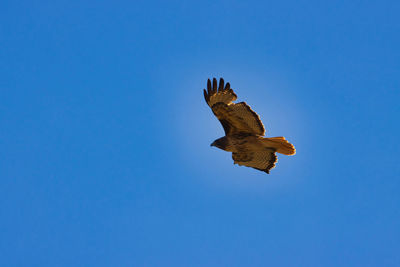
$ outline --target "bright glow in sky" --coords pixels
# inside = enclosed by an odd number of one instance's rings
[[[400,266],[400,166],[398,162],[400,127],[400,34],[399,1],[391,1],[75,1],[6,1],[0,4],[0,186],[0,266]],[[279,155],[277,166],[270,175],[233,164],[230,154],[209,146],[211,142],[224,134],[223,129],[204,101],[202,92],[208,78],[223,77],[237,93],[239,101],[245,101],[260,115],[269,136],[284,136],[296,146],[297,154],[291,157]]]

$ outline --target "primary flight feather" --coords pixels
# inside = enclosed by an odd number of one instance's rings
[[[204,96],[207,103],[224,128],[225,136],[214,141],[211,145],[226,151],[232,152],[232,157],[235,164],[251,167],[267,173],[274,167],[277,160],[276,152],[287,155],[294,155],[296,151],[293,145],[288,142],[284,137],[279,137],[265,138],[265,129],[259,117],[245,102],[232,103],[238,98],[230,87],[229,82],[224,85],[224,81],[221,77],[219,85],[214,77],[212,84],[209,78],[207,84],[207,90],[204,89]]]

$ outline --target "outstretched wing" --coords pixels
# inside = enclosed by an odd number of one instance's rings
[[[264,135],[265,131],[264,127],[259,117],[245,102],[233,103],[237,98],[236,95],[230,87],[229,82],[224,86],[224,81],[221,77],[219,85],[214,77],[212,85],[209,78],[207,82],[207,92],[204,88],[204,96],[207,103],[221,123],[225,131],[225,135],[229,135],[241,133],[246,133],[260,135]]]
[[[275,163],[277,162],[277,157],[274,149],[270,148],[266,148],[265,150],[259,151],[250,151],[235,153],[237,152],[232,152],[232,158],[235,164],[239,164],[241,166],[245,166],[254,168],[258,170],[263,171],[269,174],[270,170],[275,167]]]

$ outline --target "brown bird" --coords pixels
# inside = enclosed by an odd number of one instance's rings
[[[286,155],[294,155],[296,151],[293,145],[288,142],[284,137],[277,137],[265,138],[265,129],[259,117],[245,102],[233,103],[237,98],[230,86],[228,82],[224,87],[224,81],[221,77],[219,85],[214,77],[212,84],[209,78],[207,82],[207,92],[204,88],[204,96],[207,103],[224,128],[225,136],[214,141],[211,145],[226,151],[231,152],[234,163],[243,166],[251,167],[269,174],[270,170],[275,167],[277,160],[276,152]]]

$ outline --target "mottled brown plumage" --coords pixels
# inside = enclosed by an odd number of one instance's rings
[[[232,152],[232,157],[235,164],[251,167],[267,173],[274,167],[277,160],[276,152],[288,155],[295,155],[295,148],[283,137],[279,137],[265,138],[265,129],[259,117],[245,102],[233,103],[237,98],[230,86],[228,82],[224,87],[224,81],[221,77],[219,86],[215,77],[212,82],[208,78],[207,85],[207,90],[204,89],[204,96],[207,103],[224,128],[225,136],[214,141],[211,145],[226,151]]]

